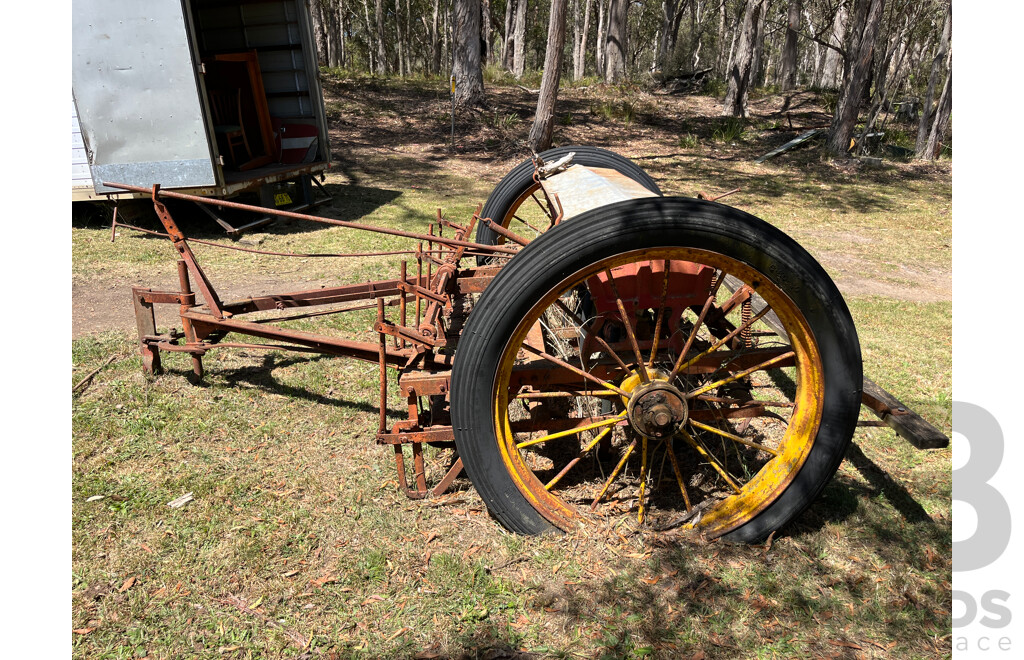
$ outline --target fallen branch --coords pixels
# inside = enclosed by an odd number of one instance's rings
[[[114,361],[118,356],[113,354],[107,361],[81,379],[78,383],[73,386],[72,395],[81,394],[89,385],[94,377],[103,369]]]
[[[534,94],[538,94],[540,93],[540,89],[530,89],[518,84],[515,85],[515,86],[529,93]]]

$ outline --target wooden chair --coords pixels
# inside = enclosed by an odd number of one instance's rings
[[[253,156],[245,132],[241,114],[241,89],[227,90],[207,90],[213,118],[215,134],[219,137],[224,136],[232,162],[237,166],[252,160]],[[249,160],[243,162],[238,160],[235,152],[238,147],[243,147]]]

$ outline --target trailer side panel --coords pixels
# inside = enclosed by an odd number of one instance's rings
[[[73,4],[73,81],[81,128],[90,152],[92,173],[97,192],[110,192],[99,183],[107,180],[147,187],[157,183],[169,188],[211,186],[216,184],[208,132],[202,109],[184,9],[180,0],[151,0],[143,4],[132,0],[77,0]]]

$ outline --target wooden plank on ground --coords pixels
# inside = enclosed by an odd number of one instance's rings
[[[931,449],[948,447],[950,441],[949,437],[907,407],[890,393],[866,377],[863,380],[862,404],[869,408],[884,422],[918,449]]]

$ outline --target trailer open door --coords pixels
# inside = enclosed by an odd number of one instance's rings
[[[73,4],[73,91],[97,193],[114,191],[101,185],[104,180],[148,187],[158,182],[168,188],[211,186],[218,184],[201,97],[187,11],[181,0],[149,0],[141,13],[136,0],[77,0]]]

